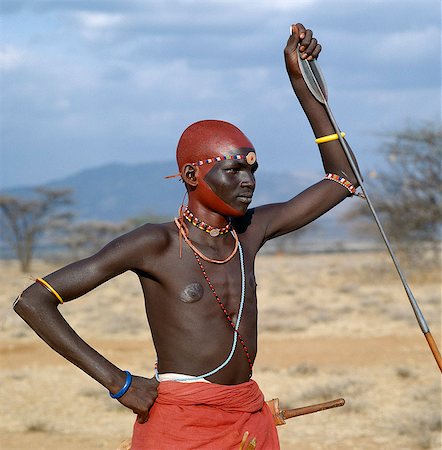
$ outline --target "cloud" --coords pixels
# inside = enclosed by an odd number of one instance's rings
[[[285,71],[282,51],[288,36],[288,24],[300,21],[313,28],[325,47],[320,62],[329,85],[332,108],[360,147],[374,148],[377,141],[368,131],[384,124],[398,126],[409,117],[424,118],[434,116],[440,104],[440,41],[439,2],[383,1],[299,1],[283,0],[233,1],[173,0],[169,1],[21,0],[10,2],[2,0],[3,40],[6,44],[0,51],[0,63],[3,67],[2,96],[4,114],[1,122],[2,152],[8,165],[7,185],[50,176],[47,166],[71,172],[88,165],[124,160],[130,162],[171,158],[181,130],[193,121],[208,117],[229,120],[239,125],[263,151],[259,159],[272,169],[284,160],[284,166],[298,169],[299,157],[306,170],[321,169],[316,153],[302,150],[312,148],[312,133],[291,89]],[[360,158],[372,157],[367,150]],[[26,174],[25,166],[35,168]]]
[[[136,8],[140,1],[126,0],[39,0],[2,0],[0,11],[4,14],[16,14],[22,12],[31,12],[41,14],[51,13],[53,12],[87,10],[90,11],[121,11]]]
[[[0,48],[0,70],[5,71],[15,70],[16,69],[24,64],[26,60],[26,52],[23,50],[16,47],[12,45],[2,45]]]
[[[80,11],[76,11],[70,15],[68,19],[74,23],[74,27],[78,28],[81,36],[90,41],[95,41],[105,43],[116,40],[116,30],[124,25],[127,19],[126,15],[120,13],[108,12]]]
[[[74,13],[74,17],[76,17],[80,25],[88,29],[97,30],[112,28],[123,23],[126,17],[122,14],[116,13],[83,11],[79,11]]]
[[[381,58],[385,61],[390,63],[396,63],[401,64],[406,63],[411,59],[416,63],[424,63],[431,58],[440,57],[440,41],[441,33],[439,28],[432,26],[425,29],[413,30],[403,30],[392,33],[387,36],[385,40],[381,40],[373,53],[373,58]]]

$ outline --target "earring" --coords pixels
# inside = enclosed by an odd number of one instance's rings
[[[188,229],[186,224],[184,220],[183,211],[183,210],[188,207],[184,205],[185,200],[186,198],[186,194],[188,197],[188,194],[187,189],[183,197],[181,205],[179,208],[178,213],[178,219],[177,217],[178,222],[183,229],[186,234],[187,237],[188,234]],[[178,229],[179,239],[179,254],[180,260],[182,257],[182,234],[180,230],[181,229]]]

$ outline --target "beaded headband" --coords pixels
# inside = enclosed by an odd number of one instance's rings
[[[202,160],[192,163],[191,164],[195,166],[200,166],[204,164],[210,164],[210,163],[222,161],[227,160],[240,160],[245,159],[249,165],[253,165],[256,161],[256,153],[252,151],[247,153],[247,155],[240,154],[234,155],[226,155],[218,156]]]
[[[218,162],[226,160],[245,160],[249,165],[253,165],[256,161],[256,154],[254,151],[250,151],[246,155],[242,154],[230,155],[223,155],[209,158],[190,163],[191,165],[196,166],[201,166],[205,164],[210,164],[214,162]],[[169,178],[179,177],[182,175],[179,173],[177,174],[164,177]]]

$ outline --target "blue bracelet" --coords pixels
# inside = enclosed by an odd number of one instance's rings
[[[126,379],[124,384],[120,391],[116,392],[118,393],[112,394],[109,390],[109,393],[110,397],[114,399],[118,399],[121,397],[126,393],[130,386],[132,381],[132,376],[130,372],[126,370],[125,372],[126,374]]]

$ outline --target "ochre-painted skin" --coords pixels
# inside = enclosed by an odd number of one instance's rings
[[[254,149],[252,144],[246,136],[235,126],[227,122],[216,120],[205,120],[193,124],[184,131],[177,146],[177,161],[180,172],[188,164],[214,157],[241,154],[246,154]],[[207,206],[225,216],[242,216],[245,212],[244,205],[237,202],[229,203],[224,200],[225,195],[220,196],[220,189],[216,193],[213,189],[213,177],[211,177],[212,185],[207,182],[207,174],[231,160],[204,164],[197,167],[196,174],[197,183],[192,189],[192,196],[195,201]]]
[[[238,160],[227,160],[214,163],[209,171],[205,176],[203,180],[204,184],[214,193],[218,200],[217,207],[220,201],[234,209],[236,212],[235,216],[239,217],[245,214],[250,203],[255,189],[255,178],[254,174],[259,166],[256,161],[252,166],[243,158]],[[237,149],[234,154],[246,155],[252,151],[256,151],[252,147],[245,149]],[[235,181],[235,188],[232,190],[232,181]]]
[[[233,338],[232,330],[206,282],[190,248],[184,244],[180,260],[180,239],[174,222],[160,224],[146,224],[114,240],[96,254],[67,266],[44,277],[59,293],[66,303],[83,295],[106,281],[130,270],[138,276],[142,289],[150,328],[158,357],[159,371],[199,375],[216,367],[227,358]],[[225,226],[229,215],[243,247],[246,281],[245,304],[239,332],[244,339],[253,361],[257,351],[257,308],[254,263],[257,252],[268,240],[295,230],[311,222],[347,197],[349,192],[337,183],[322,180],[285,202],[247,209],[255,185],[254,172],[256,165],[250,166],[243,160],[217,162],[196,167],[190,163],[221,154],[250,151],[254,147],[244,134],[233,125],[217,121],[205,121],[194,124],[184,132],[178,146],[178,164],[189,194],[189,209],[203,221],[215,227]],[[125,382],[125,373],[84,342],[64,320],[58,300],[39,284],[32,284],[15,305],[15,311],[54,349],[115,394]],[[298,45],[305,58],[316,57],[320,50],[311,32],[298,23],[284,50],[286,66],[290,81],[316,137],[334,134],[334,129],[323,106],[311,95],[299,71],[296,49]],[[238,254],[224,265],[204,263],[207,272],[228,312],[235,322],[241,293],[240,263]],[[149,409],[156,397],[157,381],[134,375],[131,387],[118,401],[136,413],[140,422],[147,421]],[[223,260],[233,250],[234,240],[230,233],[214,238],[207,233],[189,224],[189,238],[209,258]],[[338,140],[319,145],[325,171],[341,175],[345,172],[352,183],[357,183]],[[249,366],[239,343],[233,358],[227,366],[209,378],[213,382],[224,384],[239,384],[248,380]],[[131,301],[123,295],[120,302],[131,309]],[[270,148],[275,156],[278,149]]]

